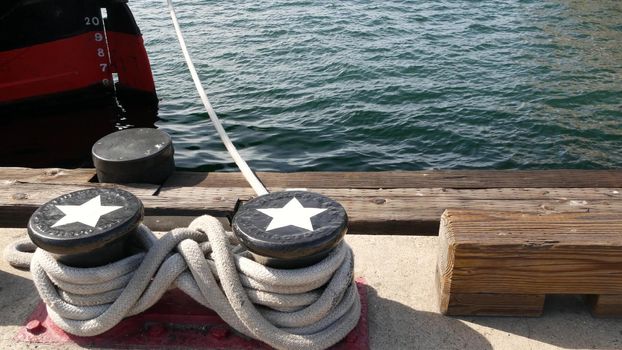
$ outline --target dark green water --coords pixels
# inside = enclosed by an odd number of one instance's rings
[[[407,170],[441,168],[605,168],[622,167],[622,1],[589,1],[232,1],[176,0],[178,13],[188,44],[210,99],[241,153],[255,170],[301,171],[306,170]],[[196,169],[234,169],[201,105],[180,52],[164,2],[137,0],[129,2],[144,35],[161,100],[158,127],[170,133],[176,145],[177,166]]]

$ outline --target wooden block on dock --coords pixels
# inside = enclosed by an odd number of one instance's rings
[[[537,316],[541,315],[545,299],[545,294],[536,294],[532,295],[526,294],[498,294],[492,293],[466,294],[454,293],[449,295],[447,311],[443,314],[450,315],[469,315],[473,316],[477,315],[488,316]]]
[[[619,317],[622,313],[622,294],[612,295],[608,295],[603,294],[599,295],[590,295],[588,298],[588,303],[591,308],[592,315],[598,317]]]
[[[541,313],[545,294],[569,294],[592,295],[593,314],[607,316],[622,316],[622,218],[619,214],[568,213],[543,215],[512,212],[457,210],[445,210],[441,218],[439,234],[439,249],[436,275],[440,308],[444,315],[482,315],[533,316]]]

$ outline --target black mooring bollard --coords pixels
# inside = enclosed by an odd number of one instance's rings
[[[161,130],[147,128],[136,128],[118,131],[105,136],[96,142],[92,148],[92,156],[99,182],[120,183],[145,183],[162,184],[175,170],[173,143],[169,135]]]
[[[46,203],[36,210],[30,218],[28,225],[28,233],[32,241],[40,248],[54,255],[58,261],[70,266],[79,267],[90,267],[99,266],[119,260],[127,255],[127,242],[143,219],[144,211],[142,202],[131,193],[117,189],[87,189],[66,194],[58,197]]]
[[[278,268],[298,268],[312,265],[327,256],[329,252],[341,242],[347,231],[348,218],[345,209],[337,202],[325,196],[316,193],[303,191],[285,191],[272,193],[255,198],[242,205],[233,218],[232,227],[234,233],[245,247],[251,252],[257,261],[265,265]]]

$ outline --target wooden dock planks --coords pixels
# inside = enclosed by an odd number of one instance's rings
[[[415,171],[357,172],[301,172],[291,173],[257,172],[258,176],[267,187],[276,187],[297,188],[301,187],[320,188],[386,189],[397,188],[445,188],[468,189],[497,188],[611,188],[622,187],[622,170],[579,170],[566,169],[562,170],[471,170]],[[183,187],[249,187],[240,173],[220,173],[178,172],[167,180],[164,186]]]
[[[538,213],[579,212],[601,212],[622,213],[622,170],[481,171],[477,170],[439,171],[350,173],[258,173],[271,190],[290,188],[305,188],[330,196],[343,204],[350,217],[350,233],[419,234],[437,234],[440,216],[446,208],[466,208],[488,210],[505,210]],[[84,188],[99,186],[113,186],[125,188],[142,199],[148,216],[195,216],[207,213],[220,216],[230,216],[241,201],[249,200],[254,194],[239,173],[199,173],[177,172],[161,186],[129,184],[124,186],[95,183],[95,169],[50,169],[0,168],[0,227],[22,227],[31,213],[40,205],[60,194]],[[161,226],[160,230],[173,227]]]
[[[540,314],[547,294],[579,294],[592,296],[593,313],[597,315],[622,316],[622,230],[622,216],[616,213],[567,213],[542,215],[512,212],[461,210],[447,210],[442,216],[439,234],[439,250],[436,277],[441,312],[448,315],[479,315],[532,316]]]
[[[90,182],[95,176],[95,169],[70,169],[48,168],[40,169],[16,167],[0,167],[0,183],[16,182],[35,183],[68,184],[82,184]]]

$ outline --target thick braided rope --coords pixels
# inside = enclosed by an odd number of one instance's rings
[[[15,241],[6,246],[4,252],[4,259],[12,266],[16,268],[23,269],[29,269],[33,254],[37,248],[35,244],[28,238],[24,238]]]
[[[250,259],[248,253],[226,232],[218,220],[209,216],[203,216],[194,220],[189,228],[171,230],[158,240],[146,226],[141,225],[137,231],[139,239],[147,250],[106,266],[91,268],[74,268],[59,263],[48,253],[40,249],[35,250],[30,267],[36,287],[53,321],[66,332],[81,336],[93,336],[107,331],[126,317],[142,312],[154,304],[170,287],[177,287],[197,301],[218,313],[222,319],[239,332],[280,349],[326,349],[343,338],[357,325],[360,314],[360,300],[353,279],[353,256],[350,248],[344,241],[324,259],[313,266],[290,270],[269,268]],[[20,241],[9,247],[4,256],[13,264],[23,267],[33,246],[30,242]]]

